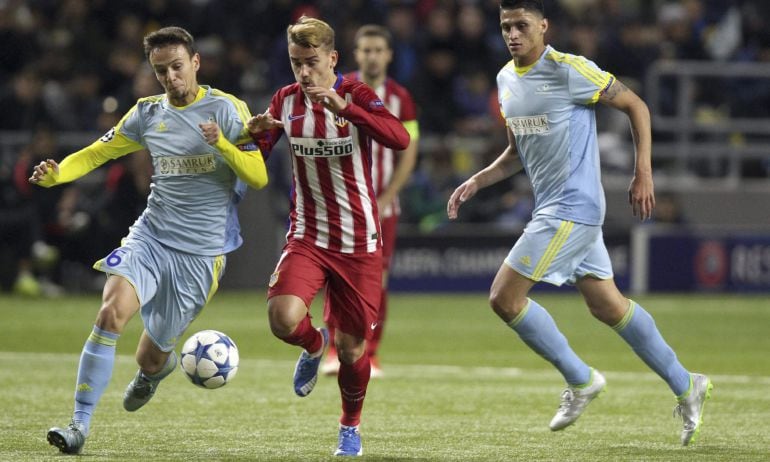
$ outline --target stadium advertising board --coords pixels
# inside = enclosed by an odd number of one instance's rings
[[[390,271],[389,289],[393,291],[426,292],[461,292],[488,291],[496,273],[518,236],[517,234],[502,234],[480,235],[475,233],[443,235],[439,234],[421,235],[417,233],[408,233],[400,232]],[[612,261],[618,286],[623,290],[629,286],[629,244],[627,235],[604,235]],[[538,283],[533,290],[564,290],[568,285],[559,289],[545,283]]]
[[[770,234],[730,232],[718,233],[653,234],[648,237],[647,291],[715,291],[738,292],[770,292]]]

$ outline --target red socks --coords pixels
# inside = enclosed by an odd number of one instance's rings
[[[299,324],[295,330],[288,336],[281,339],[286,343],[302,347],[309,353],[316,353],[323,347],[323,338],[320,332],[315,329],[312,325],[309,316],[306,316]]]
[[[338,383],[340,388],[342,400],[342,408],[343,412],[340,421],[341,424],[347,426],[357,426],[360,422],[360,417],[367,388],[370,376],[370,362],[367,354],[363,354],[354,364],[349,364],[341,363],[338,375]]]

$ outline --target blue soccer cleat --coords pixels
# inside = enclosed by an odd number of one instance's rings
[[[62,453],[71,454],[79,454],[82,450],[86,439],[85,430],[82,425],[73,421],[65,428],[61,428],[55,427],[50,429],[47,434],[47,441],[52,445],[57,447]]]
[[[318,329],[322,336],[323,342],[321,352],[318,356],[314,357],[306,351],[302,352],[296,364],[293,378],[294,390],[297,395],[301,397],[307,396],[314,388],[317,381],[319,368],[324,354],[328,348],[329,344],[329,334],[327,329],[322,327]]]
[[[357,426],[342,426],[341,424],[339,432],[339,441],[337,450],[334,453],[335,456],[362,456],[362,448],[360,434]]]

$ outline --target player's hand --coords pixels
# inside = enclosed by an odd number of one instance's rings
[[[474,178],[472,177],[456,188],[448,200],[447,209],[447,214],[449,219],[453,220],[457,218],[459,207],[466,201],[475,195],[478,190],[478,186]]]
[[[339,96],[335,90],[317,86],[309,86],[303,89],[306,95],[314,102],[322,104],[327,109],[336,114],[341,111],[347,106],[348,102],[340,96]]]
[[[47,159],[41,162],[33,168],[32,176],[27,180],[33,184],[44,186],[48,186],[52,185],[59,173],[59,166],[57,162],[52,159]]]
[[[276,128],[283,128],[284,126],[283,122],[274,118],[267,110],[265,113],[259,114],[250,118],[247,123],[247,128],[250,133],[255,135],[267,130],[270,130]]]
[[[653,210],[655,206],[654,188],[651,174],[639,174],[634,176],[629,189],[629,202],[632,208],[632,212],[634,216],[638,216],[642,221],[651,218]]]
[[[206,141],[210,145],[214,145],[218,140],[220,135],[220,131],[219,127],[217,123],[213,121],[209,121],[198,124]]]

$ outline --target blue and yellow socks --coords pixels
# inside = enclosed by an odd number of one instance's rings
[[[116,345],[119,334],[105,331],[95,325],[83,348],[79,363],[75,395],[75,408],[73,416],[73,421],[82,425],[86,436],[88,433],[91,419],[93,412],[109,382],[112,374],[115,358]]]
[[[513,320],[507,323],[529,347],[555,366],[562,374],[569,385],[583,385],[589,382],[591,375],[591,368],[581,360],[570,347],[565,337],[558,329],[553,319],[547,311],[533,300],[528,299],[528,304]]]

